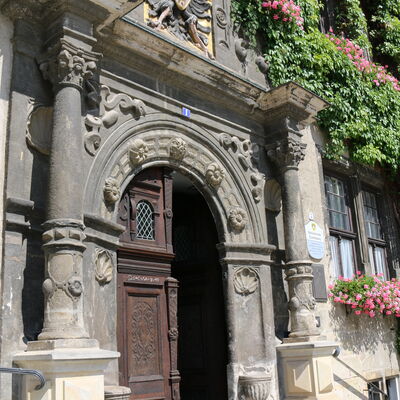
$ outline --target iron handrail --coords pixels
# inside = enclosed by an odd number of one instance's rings
[[[8,373],[22,375],[33,375],[37,377],[40,381],[40,385],[39,383],[35,388],[37,391],[43,388],[46,382],[45,378],[41,371],[29,369],[17,368],[10,368],[0,367],[0,373]]]

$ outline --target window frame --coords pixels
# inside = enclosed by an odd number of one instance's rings
[[[329,233],[329,237],[333,237],[337,239],[336,251],[337,251],[339,263],[338,268],[339,269],[333,273],[339,272],[337,277],[346,275],[343,267],[343,261],[340,243],[342,239],[351,241],[353,265],[353,274],[356,273],[358,263],[357,250],[357,244],[358,234],[356,229],[355,214],[354,206],[351,200],[352,196],[351,185],[349,178],[328,170],[323,173],[324,179],[324,187]],[[328,193],[326,187],[326,178],[332,178],[338,180],[343,184],[344,194],[343,198],[344,198],[349,228],[352,230],[341,229],[331,226],[330,215],[331,210],[335,212],[335,210],[329,208]],[[332,255],[331,243],[329,243],[330,250]]]

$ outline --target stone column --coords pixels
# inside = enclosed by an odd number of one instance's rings
[[[289,338],[275,348],[280,356],[280,371],[283,377],[284,399],[331,400],[336,399],[331,361],[333,352],[337,346],[336,343],[323,341],[316,326],[314,311],[316,306],[312,291],[312,264],[308,256],[299,178],[298,166],[305,156],[306,145],[301,142],[301,129],[311,122],[318,111],[327,106],[323,100],[294,83],[289,83],[273,90],[265,95],[263,106],[267,112],[266,133],[270,136],[266,148],[267,156],[274,166],[282,188],[282,205],[284,221],[286,258],[285,272],[289,290],[290,332]]]
[[[298,164],[304,159],[306,145],[300,142],[300,137],[287,136],[267,146],[267,155],[277,168],[282,186],[282,203],[285,232],[286,262],[286,278],[289,288],[289,305],[291,320],[291,329],[290,337],[305,340],[313,336],[319,335],[314,314],[315,302],[312,292],[312,263],[308,258],[299,180],[298,171]]]
[[[24,368],[41,370],[45,376],[46,386],[39,391],[35,390],[36,382],[30,377],[24,378],[23,400],[76,400],[81,399],[104,400],[104,372],[109,362],[118,358],[120,353],[99,349],[97,340],[90,339],[85,329],[83,314],[83,304],[84,290],[82,281],[85,228],[83,221],[83,140],[81,119],[82,93],[84,82],[93,75],[99,55],[90,51],[90,43],[95,41],[86,35],[60,27],[60,31],[66,34],[50,47],[47,53],[39,62],[43,76],[51,82],[55,93],[53,119],[52,139],[49,168],[49,194],[47,208],[47,220],[44,224],[45,231],[42,236],[45,256],[45,279],[43,285],[45,301],[44,326],[38,341],[28,343],[27,351],[14,355],[14,363]],[[71,14],[64,20],[70,23],[73,18]],[[120,392],[125,396],[119,398],[126,398],[129,394]],[[77,19],[76,27],[83,20]]]
[[[45,60],[40,63],[40,68],[45,78],[51,81],[55,92],[52,141],[50,157],[50,170],[47,220],[44,225],[43,244],[46,260],[46,279],[42,285],[45,296],[45,311],[43,332],[39,335],[39,340],[88,338],[83,322],[82,285],[82,254],[85,248],[84,244],[83,205],[82,159],[83,139],[81,132],[81,93],[84,80],[91,77],[96,68],[96,54],[78,48],[61,38],[59,43],[49,51]]]

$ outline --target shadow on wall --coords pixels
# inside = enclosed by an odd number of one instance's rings
[[[340,378],[338,375],[334,374],[334,378],[335,382],[337,385],[341,385],[342,387],[350,392],[357,398],[361,400],[368,400],[369,398],[368,396],[358,390],[353,386]]]
[[[380,351],[379,344],[388,344],[391,348],[394,343],[396,335],[396,322],[393,316],[388,316],[378,315],[372,318],[366,315],[355,315],[343,305],[333,305],[329,312],[333,327],[333,331],[340,342],[343,349],[351,351],[357,355],[366,351],[373,354]]]

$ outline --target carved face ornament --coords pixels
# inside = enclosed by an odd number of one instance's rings
[[[225,177],[225,173],[224,169],[220,167],[217,163],[211,163],[208,167],[206,173],[206,179],[209,184],[214,187],[218,187],[221,183]]]

